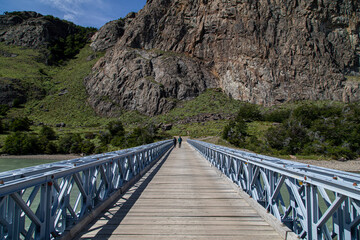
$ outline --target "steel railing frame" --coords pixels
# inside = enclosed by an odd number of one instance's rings
[[[0,239],[54,239],[62,236],[64,232],[80,221],[93,210],[132,179],[139,175],[142,170],[157,160],[174,145],[172,140],[164,141],[129,149],[48,164],[0,173]]]
[[[216,167],[233,182],[260,204],[269,212],[295,232],[299,237],[309,239],[343,239],[360,239],[360,174],[344,172],[276,158],[242,151],[194,140],[187,141],[202,154],[212,165]]]

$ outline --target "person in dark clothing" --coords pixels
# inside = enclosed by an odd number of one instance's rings
[[[180,135],[178,139],[179,147],[180,149],[181,147],[182,139]]]
[[[177,140],[175,136],[173,139],[174,149],[176,146],[176,144]]]

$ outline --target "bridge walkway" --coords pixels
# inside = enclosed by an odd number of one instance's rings
[[[212,239],[281,239],[280,235],[249,206],[245,200],[241,198],[229,183],[222,179],[214,169],[210,167],[208,162],[184,141],[182,147],[174,149],[166,159],[157,163],[145,176],[117,201],[112,204],[101,216],[78,235],[77,239]]]

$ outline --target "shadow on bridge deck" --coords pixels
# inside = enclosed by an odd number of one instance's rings
[[[85,229],[80,233],[76,239],[281,239],[280,235],[265,221],[257,213],[234,189],[230,184],[222,179],[214,169],[210,167],[208,162],[204,159],[184,141],[182,148],[175,148],[161,160],[138,182],[119,199],[115,202]]]

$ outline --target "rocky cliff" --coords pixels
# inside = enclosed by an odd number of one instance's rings
[[[287,101],[308,99],[317,100],[324,99],[346,101],[354,101],[360,99],[359,82],[355,80],[346,80],[346,75],[358,75],[360,50],[359,40],[360,16],[360,2],[353,0],[262,0],[256,1],[240,0],[148,0],[146,6],[127,23],[121,25],[121,34],[114,34],[108,24],[99,31],[98,36],[114,36],[106,39],[112,43],[98,49],[108,49],[106,55],[94,67],[93,72],[85,81],[91,105],[101,114],[110,114],[119,108],[134,109],[150,115],[160,113],[172,107],[174,99],[186,99],[195,96],[208,87],[220,86],[226,93],[236,99],[264,105],[270,105]],[[105,38],[94,39],[93,46],[99,46]]]
[[[26,47],[35,48],[47,47],[51,43],[56,41],[61,38],[64,38],[69,35],[77,32],[76,25],[50,16],[44,16],[35,12],[13,12],[0,15],[0,42]]]

